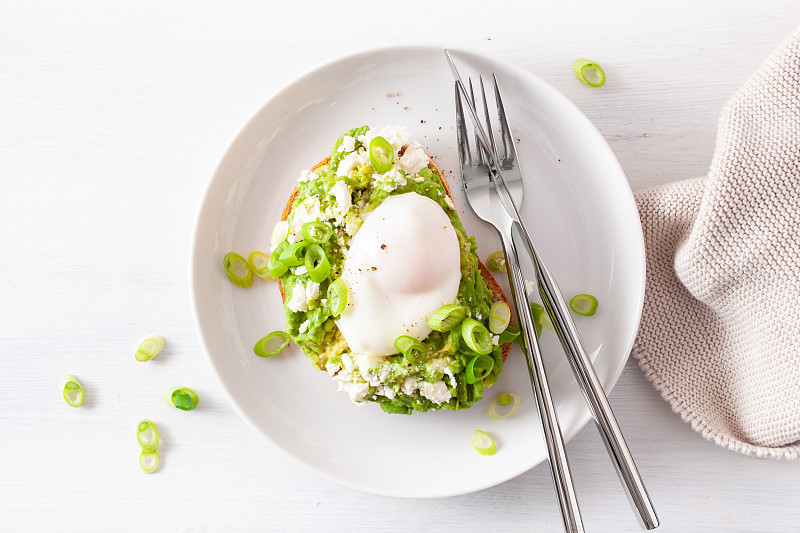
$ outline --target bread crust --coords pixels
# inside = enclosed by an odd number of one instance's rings
[[[502,301],[510,306],[510,303],[501,287],[494,278],[492,274],[479,257],[478,260],[478,265],[482,276],[487,286],[492,293],[492,302]],[[429,160],[428,167],[437,174],[447,195],[452,198],[449,186],[440,170],[429,155]],[[299,193],[298,187],[296,186],[289,198],[282,213],[281,220],[287,220],[295,200]],[[504,343],[502,353],[503,363],[505,363],[512,347],[512,343]],[[332,156],[328,156],[313,167],[312,166],[311,172],[329,163]],[[282,300],[284,304],[286,300],[284,288],[281,280],[278,280],[279,288]],[[515,323],[512,316],[511,324]]]

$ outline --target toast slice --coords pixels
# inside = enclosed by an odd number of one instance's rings
[[[510,303],[502,288],[494,278],[492,274],[479,257],[478,259],[478,266],[485,283],[492,294],[492,302],[503,301],[511,307]],[[428,168],[432,170],[438,177],[444,189],[448,196],[452,197],[449,186],[440,170],[428,155]],[[299,192],[298,187],[295,187],[285,206],[281,216],[281,220],[287,220],[290,214],[296,198]],[[512,343],[503,343],[502,352],[502,357],[503,363],[505,363],[511,350]],[[316,170],[328,164],[331,159],[330,155],[312,167],[311,171]],[[282,281],[278,279],[280,292],[284,305],[286,302],[286,294]],[[513,325],[513,319],[510,325]]]

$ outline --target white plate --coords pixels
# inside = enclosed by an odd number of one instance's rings
[[[330,63],[300,78],[272,97],[248,122],[228,148],[209,184],[196,221],[191,268],[193,307],[197,327],[210,364],[240,415],[273,443],[338,484],[370,493],[403,497],[440,497],[467,493],[492,486],[527,471],[547,457],[522,353],[515,347],[497,384],[487,393],[486,398],[469,410],[387,415],[375,403],[356,407],[325,373],[316,371],[295,345],[274,358],[262,359],[252,353],[253,344],[269,331],[286,329],[277,283],[258,279],[248,290],[235,287],[227,279],[221,265],[224,253],[268,249],[270,234],[301,172],[325,157],[339,134],[355,126],[402,124],[432,155],[452,185],[455,202],[468,232],[476,237],[482,259],[500,247],[495,233],[470,213],[458,185],[452,80],[441,48],[400,47],[365,52]],[[644,252],[639,220],[628,183],[612,151],[588,119],[560,93],[533,74],[492,57],[454,49],[453,54],[464,75],[497,73],[528,186],[523,213],[536,243],[566,295],[588,292],[597,296],[601,306],[594,317],[577,319],[585,345],[595,360],[595,369],[608,392],[617,380],[630,351],[639,322],[644,288]],[[543,333],[543,347],[563,433],[568,440],[589,420],[589,413],[553,334]],[[499,422],[488,419],[488,400],[508,390],[520,393],[525,401],[515,415]],[[499,449],[493,457],[478,455],[469,444],[477,428],[492,433]]]

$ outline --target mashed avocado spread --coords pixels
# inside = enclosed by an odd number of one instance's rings
[[[493,384],[502,370],[502,347],[504,339],[493,335],[491,357],[494,362],[491,372],[481,381],[468,385],[465,372],[467,364],[475,355],[463,341],[460,324],[448,332],[433,331],[422,343],[427,352],[427,360],[420,363],[409,362],[400,354],[382,357],[353,353],[337,327],[328,302],[328,288],[341,275],[347,249],[365,217],[389,196],[413,192],[434,200],[449,217],[459,242],[461,278],[456,303],[467,308],[467,316],[487,324],[493,296],[479,271],[475,240],[468,236],[436,172],[428,167],[428,158],[416,141],[410,141],[404,128],[394,127],[375,129],[364,126],[347,131],[333,145],[330,161],[301,174],[288,220],[288,235],[279,248],[303,240],[302,227],[307,222],[325,222],[333,228],[332,236],[322,246],[330,264],[330,276],[318,283],[311,280],[304,265],[292,267],[279,278],[284,288],[287,331],[319,370],[327,371],[352,400],[358,403],[377,401],[385,412],[406,414],[434,409],[464,409],[481,399],[483,387]],[[393,164],[387,172],[379,173],[370,160],[367,149],[371,139],[381,136],[394,146]]]

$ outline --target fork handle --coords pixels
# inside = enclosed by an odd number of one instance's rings
[[[508,259],[507,266],[512,293],[516,306],[526,347],[523,351],[526,356],[526,360],[548,450],[551,470],[565,530],[570,533],[579,533],[584,531],[581,515],[571,475],[562,434],[559,425],[556,410],[553,402],[537,337],[531,310],[526,293],[523,274],[519,262],[519,254],[512,234],[515,222],[500,230],[505,253]]]
[[[600,382],[586,353],[566,303],[553,277],[531,244],[529,250],[535,262],[540,294],[544,305],[553,323],[579,385],[589,405],[591,413],[599,430],[608,453],[612,460],[632,507],[637,510],[640,524],[644,529],[651,530],[659,526],[659,521],[652,503]]]

